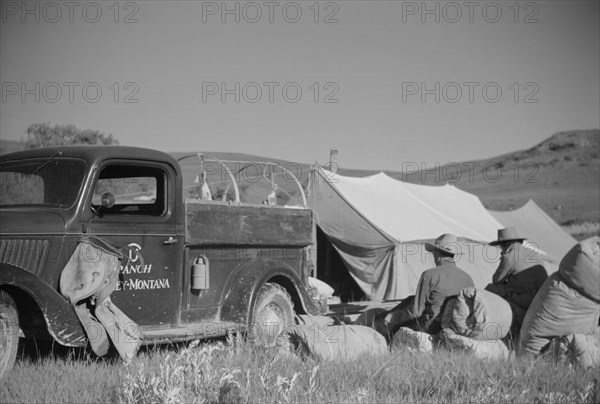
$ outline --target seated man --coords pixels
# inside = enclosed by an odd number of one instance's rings
[[[510,227],[498,230],[498,239],[489,245],[501,247],[501,259],[498,267],[492,277],[492,284],[488,285],[485,289],[502,297],[509,302],[515,317],[513,333],[519,329],[523,318],[538,290],[548,277],[547,273],[537,252],[533,249],[526,248],[523,244],[525,238],[519,236],[515,227]]]
[[[456,266],[454,258],[458,249],[458,238],[451,234],[443,234],[435,240],[434,244],[429,243],[425,245],[426,250],[433,253],[436,266],[423,272],[419,281],[414,299],[409,298],[388,313],[385,320],[390,331],[394,332],[397,327],[404,326],[431,334],[437,334],[441,329],[441,319],[446,302],[451,298],[457,296],[462,289],[475,286],[472,277]]]

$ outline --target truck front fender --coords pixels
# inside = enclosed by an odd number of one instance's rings
[[[307,313],[315,315],[319,313],[319,309],[309,295],[302,281],[295,271],[291,268],[276,262],[256,260],[243,264],[228,281],[221,311],[221,320],[241,324],[251,324],[253,320],[253,310],[259,290],[266,282],[278,283],[291,295],[297,313]]]
[[[48,332],[55,341],[64,346],[85,346],[87,342],[86,334],[73,308],[66,299],[55,290],[36,276],[22,268],[13,265],[0,263],[0,286],[13,296],[16,302],[22,328],[26,328],[29,322],[33,322],[32,314],[36,309],[40,310]],[[29,307],[32,300],[38,308]],[[18,306],[21,301],[21,307]]]

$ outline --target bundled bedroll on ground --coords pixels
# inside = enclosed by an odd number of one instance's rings
[[[383,308],[372,308],[361,313],[356,319],[353,323],[353,325],[359,325],[369,327],[374,329],[383,336],[389,344],[393,336],[385,323],[384,324],[383,317],[389,312]]]
[[[575,334],[590,335],[594,333],[598,325],[600,314],[600,237],[593,237],[579,243],[570,250],[562,260],[559,266],[559,271],[551,275],[539,290],[526,314],[521,328],[518,345],[518,354],[523,355],[536,355],[547,348],[553,338]],[[576,341],[582,340],[577,336]]]
[[[328,327],[334,325],[339,325],[339,323],[335,318],[326,316],[301,315],[297,315],[295,321],[296,319],[296,324],[309,327],[315,327],[324,330]]]
[[[302,323],[289,327],[287,331],[292,349],[302,358],[309,357],[319,360],[344,361],[356,359],[364,354],[375,355],[382,355],[389,352],[385,338],[372,328],[358,325],[336,325],[322,317],[316,316],[313,322],[309,316],[301,316]]]
[[[477,288],[466,288],[461,291],[457,297],[449,302],[443,314],[442,321],[442,328],[451,330],[456,334],[478,340],[495,340],[504,338],[509,332],[513,319],[513,314],[509,303],[501,297],[495,294],[485,290]]]
[[[504,342],[500,339],[490,340],[478,340],[460,335],[449,329],[445,329],[440,333],[440,337],[444,344],[451,350],[458,350],[468,352],[481,359],[510,359],[510,351]]]
[[[508,335],[513,321],[513,313],[508,302],[501,297],[489,291],[477,288],[466,288],[461,291],[457,297],[449,300],[442,317],[442,330],[439,336],[442,343],[451,350],[457,350],[467,352],[480,359],[509,359],[510,351],[502,339]]]
[[[431,352],[434,348],[434,341],[433,336],[427,333],[413,330],[402,326],[394,335],[391,346],[394,350],[403,347],[412,352],[419,352],[424,353]]]
[[[594,333],[586,335],[582,334],[571,334],[556,338],[552,340],[549,350],[557,361],[566,360],[569,364],[586,368],[600,366],[600,327],[598,327]]]

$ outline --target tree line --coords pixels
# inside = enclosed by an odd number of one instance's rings
[[[71,124],[65,125],[57,125],[52,126],[47,123],[36,123],[29,126],[26,131],[27,135],[27,139],[25,143],[25,149],[31,149],[52,146],[75,145],[119,145],[118,140],[111,134],[107,135],[97,130],[88,129],[82,130]]]

